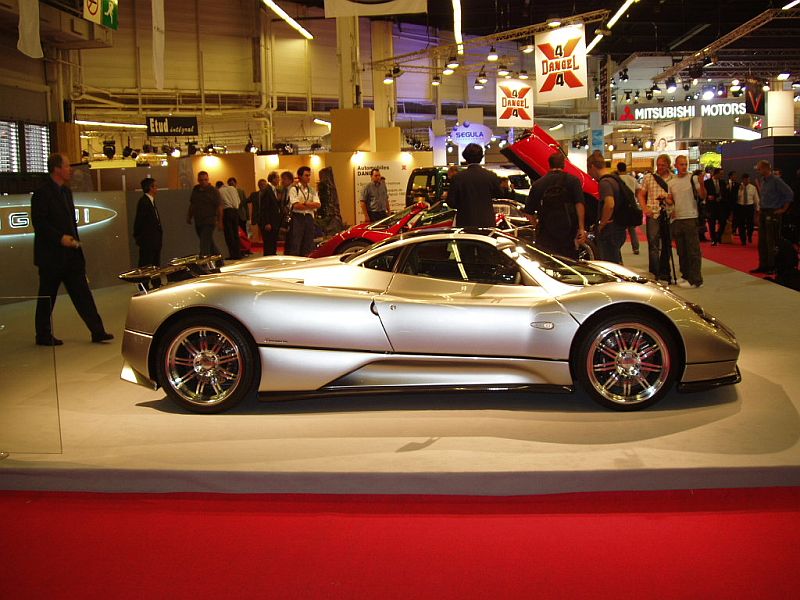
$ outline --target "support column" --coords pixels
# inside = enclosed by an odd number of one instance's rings
[[[340,91],[339,96],[340,108],[347,109],[361,106],[361,72],[359,48],[360,42],[358,17],[336,17],[337,43],[337,54],[340,71]]]
[[[376,127],[389,127],[394,126],[394,118],[396,111],[396,87],[399,80],[392,85],[387,85],[383,83],[385,71],[380,69],[374,70],[371,74],[374,102],[375,121]],[[373,20],[371,24],[371,61],[377,61],[392,57],[394,53],[393,49],[392,22],[384,20]]]

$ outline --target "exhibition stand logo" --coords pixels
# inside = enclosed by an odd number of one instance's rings
[[[6,237],[14,235],[28,235],[34,233],[30,205],[10,205],[0,207],[0,237]],[[79,229],[103,224],[110,221],[116,217],[118,213],[114,210],[102,207],[78,205],[75,209],[75,219]]]
[[[564,44],[558,44],[554,46],[550,43],[539,44],[538,47],[545,57],[541,62],[541,73],[546,76],[544,82],[538,92],[548,92],[554,89],[556,85],[562,86],[566,85],[571,88],[582,87],[582,83],[575,74],[580,68],[575,59],[572,55],[582,38],[571,38]]]
[[[500,84],[499,88],[502,93],[500,100],[500,105],[503,111],[499,118],[502,119],[509,119],[513,117],[518,117],[525,120],[532,120],[533,116],[529,93],[531,89],[527,86],[523,87],[513,87],[506,85]]]
[[[470,143],[475,143],[483,146],[489,143],[493,134],[491,129],[485,125],[469,123],[465,121],[461,126],[454,127],[450,134],[451,140],[455,142],[458,146],[465,146]]]

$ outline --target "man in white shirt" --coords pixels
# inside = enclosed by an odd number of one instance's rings
[[[292,212],[290,228],[288,233],[285,254],[297,256],[308,256],[314,247],[314,223],[313,218],[315,210],[321,207],[316,191],[310,186],[311,174],[311,167],[303,166],[297,170],[298,182],[289,188],[289,204]]]
[[[698,203],[696,195],[704,200],[706,192],[704,185],[695,186],[692,178],[688,172],[688,158],[684,155],[679,155],[674,163],[678,173],[667,182],[670,193],[666,200],[667,205],[673,207],[671,230],[672,239],[676,242],[680,268],[682,277],[677,283],[678,287],[691,288],[700,288],[703,284],[701,269],[702,256],[700,249],[698,233]]]
[[[737,207],[739,215],[737,222],[740,241],[743,246],[752,241],[753,233],[754,229],[755,215],[759,205],[759,196],[757,188],[750,181],[749,174],[745,173],[742,176],[738,192],[737,203]]]
[[[237,260],[241,258],[241,253],[239,241],[239,215],[238,211],[240,202],[239,194],[236,188],[226,185],[221,181],[217,181],[216,186],[221,198],[221,202],[219,210],[218,227],[223,231],[230,259]]]

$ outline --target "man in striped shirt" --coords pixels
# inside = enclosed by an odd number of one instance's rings
[[[665,210],[665,203],[668,192],[667,183],[672,176],[670,169],[671,165],[671,158],[665,153],[656,158],[656,174],[650,173],[645,175],[643,183],[638,192],[638,198],[646,219],[646,230],[648,245],[649,271],[659,280],[670,280],[669,263],[660,264],[661,244],[662,246],[659,225],[659,219],[662,210]]]

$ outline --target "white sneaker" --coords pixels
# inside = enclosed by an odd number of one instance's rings
[[[675,287],[685,288],[689,288],[694,287],[688,281],[682,278],[680,279],[679,279],[675,285],[677,286]]]
[[[696,288],[700,288],[703,287],[703,283],[702,282],[697,284],[692,284],[692,287]]]

